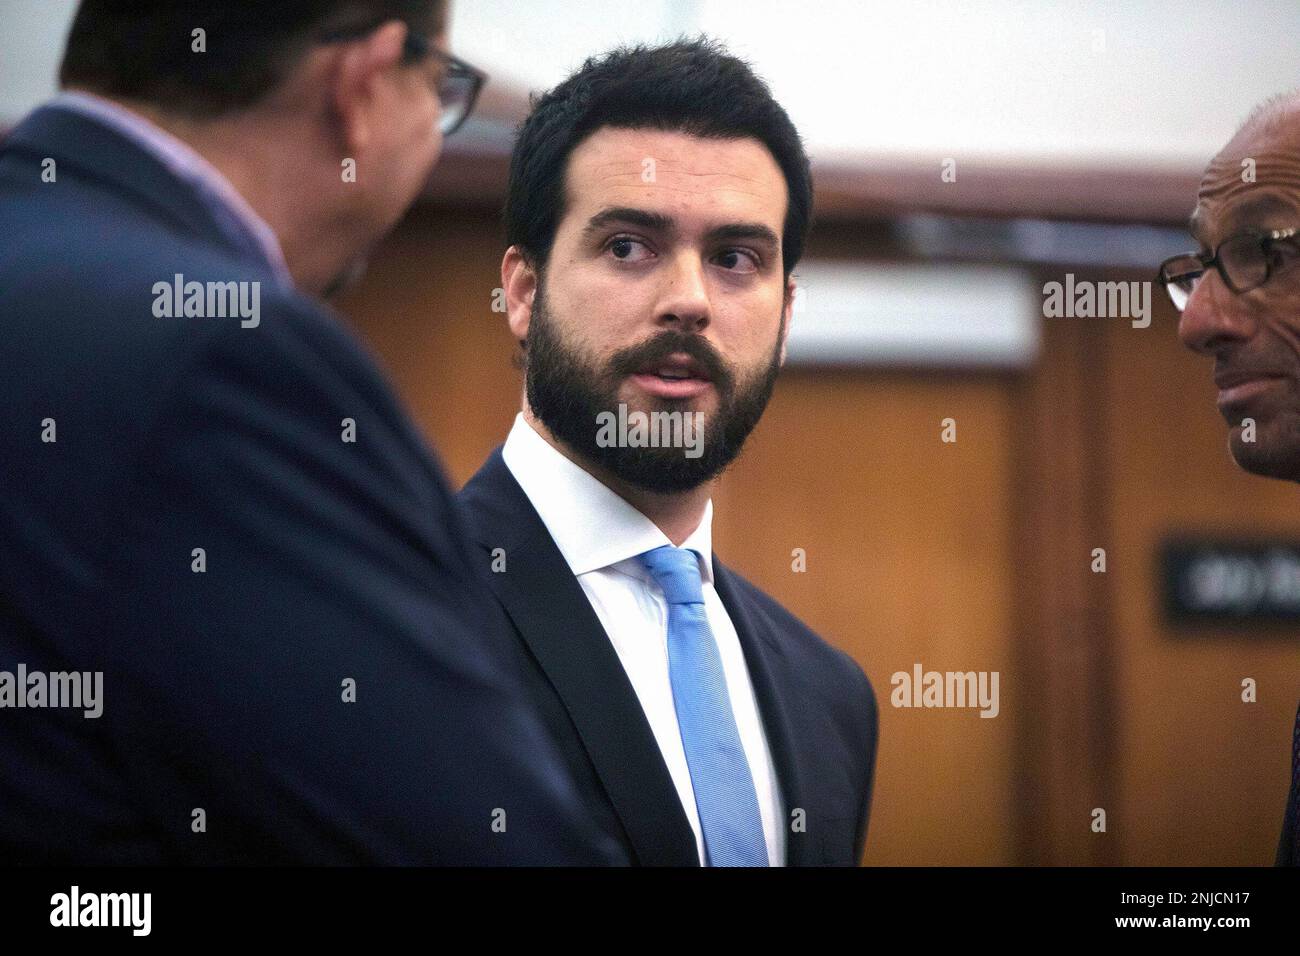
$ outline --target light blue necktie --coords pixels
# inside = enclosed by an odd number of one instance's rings
[[[667,639],[670,680],[681,739],[684,747],[704,838],[706,863],[710,866],[768,866],[768,859],[754,783],[731,707],[722,663],[705,613],[700,569],[695,552],[664,545],[638,556],[664,592],[668,607]]]

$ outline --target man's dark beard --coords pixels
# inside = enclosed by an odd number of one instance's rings
[[[535,296],[526,340],[525,379],[527,400],[536,417],[573,452],[625,482],[654,493],[676,493],[692,489],[720,474],[736,457],[767,406],[780,368],[780,330],[770,363],[759,380],[737,394],[735,375],[703,336],[667,330],[614,354],[605,368],[594,368],[559,339],[541,287]],[[719,396],[717,413],[705,416],[702,432],[702,454],[694,459],[686,456],[684,447],[602,447],[597,441],[600,412],[618,414],[620,384],[627,377],[677,352],[691,356],[707,374]],[[690,414],[687,400],[660,399],[645,412],[674,411]]]

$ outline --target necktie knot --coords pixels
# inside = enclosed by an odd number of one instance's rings
[[[669,605],[703,604],[702,579],[697,557],[694,551],[665,545],[639,555],[639,559],[660,586]]]

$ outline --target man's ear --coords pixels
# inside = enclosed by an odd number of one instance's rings
[[[522,343],[526,337],[529,329],[533,303],[537,288],[537,274],[524,253],[516,246],[512,245],[505,253],[501,266],[502,289],[505,295],[508,323],[510,329],[516,340]]]
[[[780,347],[780,365],[784,366],[787,355],[787,341],[793,321],[793,307],[797,290],[795,281],[792,276],[787,281],[784,293],[783,310],[783,318]]]
[[[331,105],[339,123],[340,132],[347,155],[355,158],[365,152],[373,139],[385,114],[385,108],[395,74],[401,63],[408,28],[402,21],[394,20],[386,23],[365,36],[339,44],[330,84]]]

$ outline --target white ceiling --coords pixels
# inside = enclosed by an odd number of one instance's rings
[[[459,53],[519,89],[541,89],[558,81],[587,55],[626,41],[652,41],[704,31],[756,64],[799,126],[816,160],[867,155],[903,155],[930,162],[947,158],[1047,164],[1198,167],[1224,142],[1255,101],[1298,85],[1296,37],[1300,36],[1300,4],[1292,0],[1150,0],[820,0],[816,3],[768,0],[456,0],[451,43]],[[54,89],[53,75],[75,0],[0,0],[0,123],[12,122]]]
[[[702,31],[725,41],[732,51],[752,61],[799,126],[815,158],[829,160],[844,154],[899,154],[924,158],[1060,161],[1071,165],[1141,163],[1163,166],[1201,165],[1221,146],[1256,101],[1299,84],[1300,3],[1290,0],[921,0],[641,0],[631,3],[596,0],[462,0],[454,14],[452,44],[497,75],[536,89],[554,84],[590,54],[621,42],[659,40]]]

